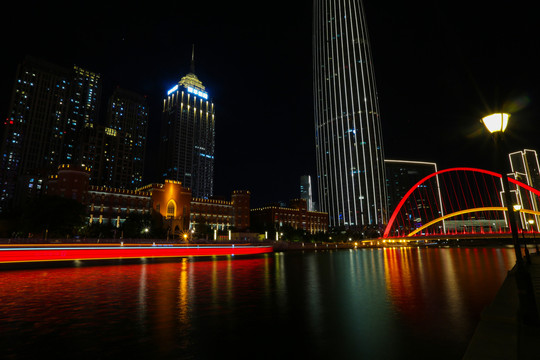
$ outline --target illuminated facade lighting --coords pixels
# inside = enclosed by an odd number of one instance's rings
[[[314,5],[314,24],[313,29],[315,124],[315,131],[317,159],[319,206],[321,211],[328,212],[330,227],[340,226],[379,225],[386,222],[387,214],[384,160],[381,127],[374,72],[362,2],[329,1],[315,0]]]
[[[536,189],[540,189],[540,165],[536,150],[524,149],[525,150],[513,152],[509,154],[509,159],[512,173],[508,175],[516,180],[520,181]],[[518,186],[511,184],[510,192],[516,204],[522,205],[534,211],[539,211],[540,207],[537,196],[530,192],[524,191]],[[538,224],[540,217],[536,216],[528,216],[524,213],[520,213],[519,218],[523,229],[530,229],[535,223]],[[532,225],[528,220],[533,220]]]
[[[167,95],[169,95],[178,90],[178,84],[176,85],[172,88],[169,91],[168,89]]]

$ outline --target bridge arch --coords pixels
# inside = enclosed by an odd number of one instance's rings
[[[391,216],[383,234],[383,238],[387,238],[389,235],[397,216],[406,202],[408,201],[410,197],[415,191],[429,180],[434,177],[442,174],[461,171],[474,173],[478,173],[498,178],[502,178],[501,174],[491,171],[482,169],[467,167],[456,167],[454,168],[444,169],[433,173],[425,177],[412,186],[397,205]],[[517,186],[529,191],[540,197],[540,191],[524,183],[512,178],[508,178],[509,181]],[[489,209],[491,210],[500,211],[500,209],[495,210],[495,205]],[[484,210],[489,207],[483,207],[480,209]],[[525,211],[523,212],[534,213],[530,211]],[[460,209],[463,211],[468,209]],[[472,210],[466,212],[473,212]],[[424,225],[423,228],[428,227]],[[505,210],[505,207],[501,208]],[[434,221],[430,222],[434,224]]]

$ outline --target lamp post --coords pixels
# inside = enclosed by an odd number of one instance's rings
[[[514,212],[510,208],[512,202],[509,190],[509,185],[506,171],[501,159],[505,158],[505,157],[502,147],[502,136],[507,126],[510,115],[505,113],[496,113],[482,118],[483,123],[491,134],[492,134],[496,149],[498,153],[497,160],[497,165],[499,173],[501,174],[506,205],[509,225],[511,230],[516,259],[517,270],[523,268],[523,263]]]
[[[527,324],[536,325],[540,324],[531,278],[528,270],[524,265],[520,247],[514,211],[511,210],[512,203],[509,189],[509,185],[506,168],[503,164],[503,160],[506,156],[503,149],[503,133],[507,127],[510,114],[504,113],[497,113],[482,118],[483,123],[491,134],[492,134],[497,153],[497,159],[498,171],[501,174],[509,224],[511,230],[516,259],[515,278],[519,296],[519,312],[520,320]]]
[[[540,254],[537,242],[535,237],[534,226],[534,221],[533,219],[529,219],[528,222],[531,226],[531,228],[533,236],[533,241],[535,245],[536,253],[536,255],[540,255]]]
[[[530,256],[527,246],[527,244],[525,236],[525,230],[522,224],[521,217],[519,214],[519,220],[520,228],[522,235],[523,242],[525,253],[526,262],[529,264],[531,263]],[[513,204],[514,211],[518,213],[518,215],[522,208],[522,206],[518,204],[514,205]]]

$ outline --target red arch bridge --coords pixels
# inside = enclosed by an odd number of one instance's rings
[[[501,174],[486,170],[466,167],[457,167],[438,171],[425,177],[414,185],[403,197],[396,207],[391,216],[382,237],[386,239],[391,238],[409,238],[446,236],[477,237],[505,236],[510,233],[506,211],[506,207]],[[532,187],[527,183],[508,177],[512,202],[510,208],[516,210],[516,221],[519,232],[537,233],[539,228],[540,214],[540,191]]]

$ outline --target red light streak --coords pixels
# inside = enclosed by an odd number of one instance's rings
[[[146,246],[122,246],[110,247],[103,246],[71,247],[34,246],[0,247],[0,263],[38,262],[49,261],[88,260],[119,259],[148,258],[184,257],[193,256],[247,255],[252,254],[268,253],[273,251],[272,246],[241,246]]]

